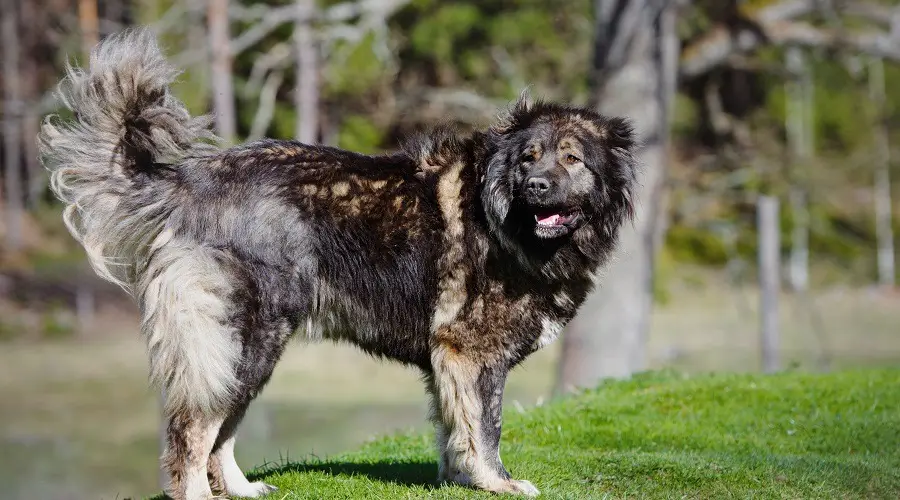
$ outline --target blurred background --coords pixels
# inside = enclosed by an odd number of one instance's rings
[[[604,274],[603,284],[557,343],[532,357],[512,375],[506,399],[507,411],[517,411],[601,378],[666,367],[687,371],[830,370],[900,362],[900,296],[896,293],[897,161],[900,156],[900,7],[887,0],[464,0],[278,0],[0,0],[0,119],[2,123],[0,243],[0,497],[14,499],[121,498],[151,494],[158,489],[159,401],[146,384],[146,363],[135,308],[121,290],[97,280],[66,230],[36,152],[35,139],[42,117],[60,110],[52,91],[67,61],[82,63],[98,39],[133,24],[148,24],[158,33],[171,60],[185,70],[175,90],[194,113],[215,112],[218,133],[234,143],[265,136],[321,143],[371,153],[391,150],[410,131],[449,121],[465,130],[485,126],[527,86],[534,97],[580,104],[634,119],[642,141],[643,183],[637,220],[624,231],[620,253]],[[350,450],[380,432],[425,428],[425,403],[417,372],[373,360],[346,346],[297,344],[292,346],[242,428],[237,457],[244,467]]]

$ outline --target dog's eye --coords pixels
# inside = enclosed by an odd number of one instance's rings
[[[571,154],[567,155],[566,160],[567,164],[574,164],[582,161],[577,157]]]
[[[534,153],[529,151],[522,154],[521,160],[524,162],[529,162],[534,161],[535,158]]]

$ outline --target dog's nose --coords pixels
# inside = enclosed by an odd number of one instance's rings
[[[530,194],[537,195],[543,195],[550,189],[551,185],[550,181],[544,177],[530,177],[527,181],[527,189]]]

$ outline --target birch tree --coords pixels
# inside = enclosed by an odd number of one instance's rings
[[[78,0],[78,11],[79,25],[81,36],[81,45],[82,53],[87,60],[92,49],[99,42],[99,25],[97,0]]]
[[[295,91],[295,104],[297,116],[295,137],[298,141],[308,144],[317,142],[319,128],[318,111],[319,92],[318,87],[318,60],[317,47],[313,33],[312,22],[315,12],[315,0],[296,0],[296,19],[294,31],[294,38],[297,78],[297,87]]]
[[[808,289],[809,275],[809,241],[810,221],[808,203],[808,193],[805,187],[805,171],[811,167],[813,148],[813,108],[812,95],[813,89],[810,71],[802,51],[797,47],[789,47],[786,52],[786,65],[790,78],[785,87],[787,99],[786,120],[787,141],[789,150],[790,165],[788,170],[790,177],[789,199],[793,221],[789,267],[789,282],[793,291],[804,292]]]
[[[890,146],[888,132],[884,116],[886,103],[885,92],[883,62],[877,58],[870,61],[868,72],[869,93],[876,112],[875,154],[876,158],[875,164],[874,189],[877,249],[877,264],[879,285],[893,287],[895,283],[895,269],[892,221],[892,206],[890,172]]]
[[[218,135],[228,142],[234,141],[236,137],[236,122],[235,97],[232,80],[232,54],[230,44],[230,34],[228,8],[229,4],[228,0],[208,0],[207,15],[209,38],[212,59],[211,64],[211,78],[216,129]]]

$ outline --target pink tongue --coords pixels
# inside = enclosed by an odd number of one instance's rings
[[[536,222],[540,225],[557,225],[560,218],[559,214],[554,214],[543,218],[539,218]]]

